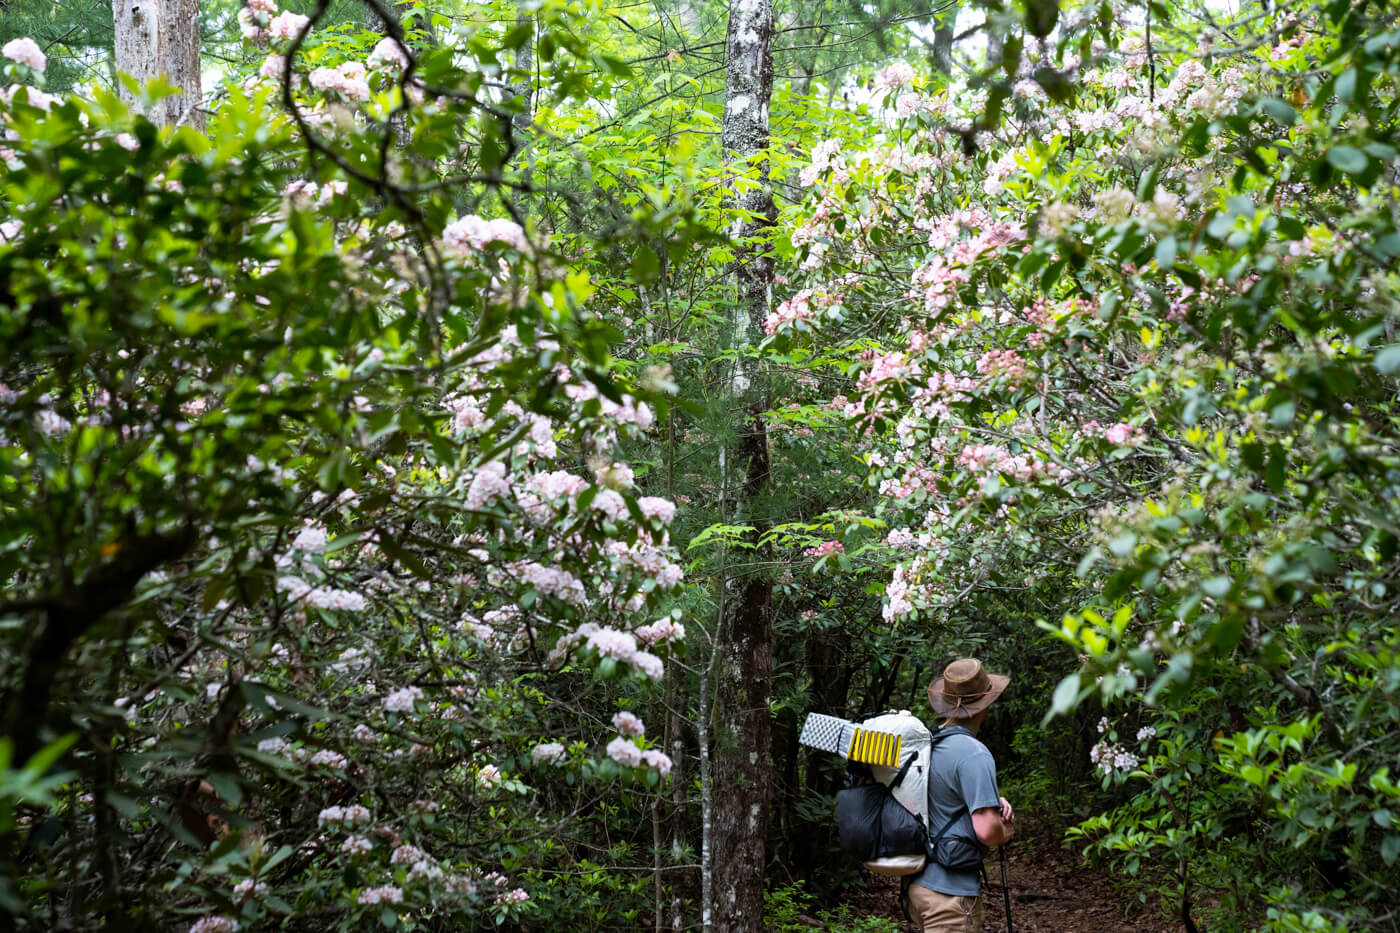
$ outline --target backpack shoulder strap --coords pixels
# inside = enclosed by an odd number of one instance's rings
[[[932,755],[941,741],[953,735],[964,735],[973,736],[969,730],[961,726],[943,726],[932,733],[930,743],[930,769],[931,771]],[[963,815],[968,812],[966,805],[962,805],[935,835],[930,838],[929,845],[930,851]],[[928,797],[926,808],[930,818],[934,811],[932,799],[932,781],[930,780],[926,793]]]
[[[892,791],[901,785],[911,766],[918,757],[918,753],[912,753],[887,786]]]
[[[950,829],[960,820],[962,816],[968,812],[967,807],[963,804],[944,825],[938,833],[930,839],[928,845],[929,851],[933,851],[937,844]]]

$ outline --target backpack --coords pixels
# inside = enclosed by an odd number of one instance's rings
[[[875,780],[869,766],[856,761],[848,765],[846,784],[837,794],[838,839],[843,852],[861,861],[867,869],[877,874],[904,875],[920,871],[925,865],[928,836],[925,820],[908,809],[896,799],[895,793],[904,786],[904,781],[919,755],[911,753],[889,784]]]
[[[984,852],[979,841],[949,832],[967,809],[962,809],[930,839],[928,775],[933,748],[948,735],[968,732],[957,726],[930,732],[923,722],[906,710],[880,715],[857,724],[839,718],[813,713],[806,718],[799,742],[844,756],[848,763],[844,786],[837,796],[838,835],[842,851],[861,862],[871,873],[899,876],[920,872],[930,858],[951,869],[962,870],[979,866]]]
[[[922,721],[906,710],[893,711],[853,724],[840,720],[845,726],[834,750],[848,761],[845,787],[837,795],[838,835],[843,852],[861,861],[873,874],[904,875],[921,871],[926,861],[927,825],[927,782],[932,735]]]

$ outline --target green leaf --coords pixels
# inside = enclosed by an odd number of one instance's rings
[[[104,796],[105,802],[125,818],[134,820],[140,818],[145,810],[139,802],[127,795],[108,790]]]
[[[77,733],[70,733],[48,744],[34,754],[24,766],[24,770],[39,776],[46,774],[58,760],[77,740]]]
[[[232,773],[220,771],[212,771],[207,774],[206,778],[217,794],[231,806],[236,808],[242,799],[242,789],[237,775]]]
[[[1070,81],[1066,74],[1054,68],[1042,67],[1035,70],[1032,74],[1033,79],[1041,86],[1052,100],[1058,103],[1064,103],[1074,98],[1075,88],[1074,82]]]
[[[1044,38],[1052,32],[1058,21],[1060,13],[1059,0],[1026,0],[1026,8],[1025,21],[1027,32],[1038,38]]]
[[[1115,556],[1126,557],[1131,554],[1138,542],[1138,535],[1132,531],[1126,531],[1112,538],[1109,543],[1109,549]]]
[[[1203,581],[1201,587],[1206,594],[1214,598],[1219,599],[1224,597],[1230,592],[1232,584],[1231,578],[1227,576],[1216,576]]]
[[[1050,713],[1046,718],[1056,715],[1063,715],[1072,711],[1077,704],[1080,681],[1080,676],[1077,672],[1064,677],[1056,688],[1053,694]]]
[[[1388,833],[1382,842],[1380,849],[1381,856],[1386,865],[1390,865],[1394,864],[1400,856],[1400,833]]]
[[[1354,67],[1348,69],[1337,76],[1334,82],[1333,93],[1342,103],[1350,104],[1354,98],[1357,85],[1357,72]]]
[[[660,263],[656,253],[651,247],[644,243],[639,244],[633,256],[631,267],[631,272],[633,280],[641,284],[648,285],[654,283],[659,275]]]
[[[1297,121],[1297,111],[1290,105],[1277,97],[1267,97],[1260,100],[1261,108],[1278,122],[1286,126],[1290,126]]]
[[[283,845],[276,850],[265,862],[260,864],[258,868],[260,874],[265,874],[280,864],[292,855],[295,851],[293,847],[289,845]]]
[[[1276,443],[1270,446],[1269,456],[1265,472],[1265,482],[1270,490],[1277,493],[1283,490],[1286,481],[1287,455],[1281,444]]]
[[[1175,236],[1168,235],[1159,240],[1156,246],[1154,255],[1159,268],[1166,270],[1174,266],[1177,257],[1178,245]]]
[[[1002,48],[1002,67],[1008,78],[1015,79],[1021,59],[1023,48],[1023,38],[1017,34],[1005,38]]]
[[[1400,370],[1400,344],[1388,346],[1377,352],[1374,361],[1375,368],[1383,375],[1393,375]]]
[[[1343,145],[1330,148],[1327,153],[1327,161],[1335,168],[1348,174],[1357,175],[1366,171],[1369,161],[1362,151],[1352,146]]]

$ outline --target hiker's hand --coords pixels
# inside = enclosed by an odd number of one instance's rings
[[[1009,822],[1014,822],[1014,813],[1011,803],[1004,797],[1000,797],[1000,801],[1001,815],[1003,820]]]

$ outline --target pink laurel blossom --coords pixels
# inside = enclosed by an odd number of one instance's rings
[[[46,57],[35,41],[28,37],[21,37],[12,40],[0,48],[0,54],[9,59],[30,68],[42,74],[46,68]]]

